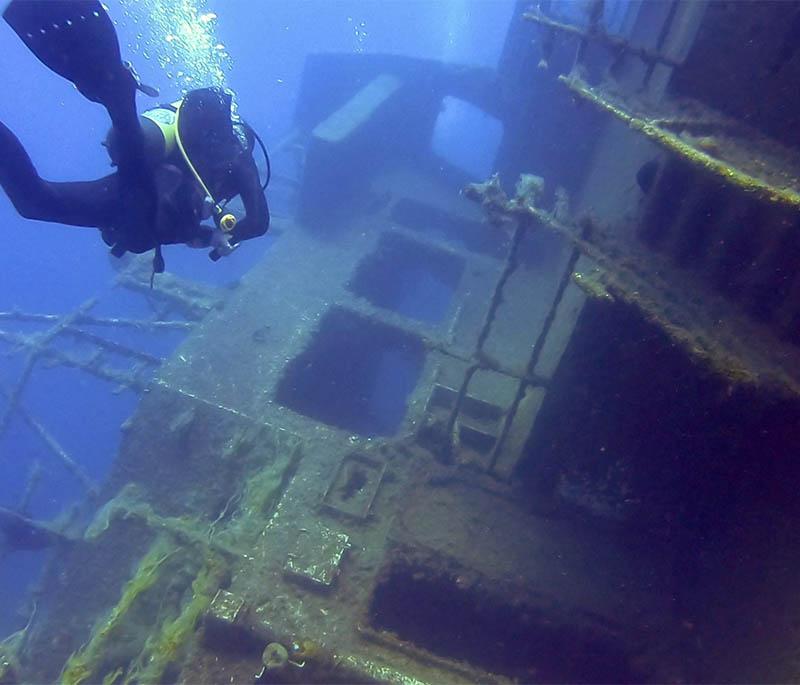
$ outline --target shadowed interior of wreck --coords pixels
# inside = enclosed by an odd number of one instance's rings
[[[291,362],[276,390],[276,401],[301,413],[333,425],[365,435],[393,435],[404,419],[407,397],[415,387],[424,358],[424,348],[419,340],[379,323],[363,320],[345,311],[333,310],[323,318],[314,344]]]
[[[444,575],[433,577],[424,566],[416,568],[399,563],[388,569],[375,588],[370,607],[371,619],[375,629],[392,631],[400,638],[428,648],[442,656],[466,662],[492,673],[523,681],[594,683],[624,683],[641,682],[644,676],[633,672],[628,656],[610,635],[606,637],[571,626],[568,621],[560,623],[548,612],[521,602],[515,604],[491,600],[491,594],[481,588],[459,589],[459,577]]]
[[[662,330],[621,307],[584,307],[574,336],[563,357],[548,401],[540,415],[543,429],[532,436],[518,473],[532,508],[547,512],[558,501],[557,516],[576,516],[595,526],[598,520],[588,512],[612,505],[611,517],[632,541],[654,540],[671,566],[668,590],[675,613],[683,618],[687,637],[699,630],[704,634],[701,653],[687,653],[698,679],[782,679],[779,664],[785,660],[783,639],[752,640],[752,635],[763,630],[774,637],[795,631],[795,621],[782,599],[792,594],[795,581],[789,570],[800,558],[800,545],[790,529],[800,513],[795,487],[800,480],[800,465],[786,448],[800,440],[800,401],[789,394],[770,396],[718,377],[674,347]],[[707,672],[713,653],[729,654]]]

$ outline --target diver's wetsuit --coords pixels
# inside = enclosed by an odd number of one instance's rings
[[[16,137],[4,124],[0,121],[0,183],[16,209],[25,218],[71,225],[101,228],[113,224],[118,204],[118,177],[116,173],[94,181],[82,182],[49,182],[40,178],[27,153]]]
[[[238,221],[230,236],[231,244],[263,235],[268,228],[270,217],[258,171],[252,155],[254,140],[249,128],[239,121],[234,122],[231,117],[231,95],[220,88],[205,88],[189,92],[181,101],[181,137],[191,162],[217,201],[225,201],[238,195],[242,200],[247,215]],[[191,173],[183,156],[176,147],[167,157],[160,157],[152,166],[158,200],[156,210],[154,240],[160,244],[186,243],[195,246],[208,246],[213,228],[200,224],[204,217],[204,193]],[[129,251],[137,252],[152,248],[143,238],[134,245],[126,234],[107,225],[103,227],[103,238],[118,251],[120,243]],[[150,120],[142,116],[142,123],[148,139],[160,135]],[[117,141],[121,136],[114,136],[114,142],[109,145],[112,159],[116,159]],[[156,108],[161,111],[176,110],[170,104]],[[95,183],[105,183],[108,179],[101,179]]]
[[[102,229],[105,241],[113,246],[116,255],[126,251],[141,253],[165,244],[190,243],[200,246],[209,245],[212,230],[201,225],[203,195],[191,192],[196,183],[179,158],[161,162],[182,173],[178,187],[171,193],[156,191],[158,207],[149,209],[155,214],[143,225],[131,227],[120,216],[128,211],[122,199],[120,172],[93,181],[77,182],[52,182],[40,178],[28,155],[14,134],[0,121],[0,183],[19,213],[26,218]],[[247,216],[238,222],[232,233],[231,244],[263,235],[269,226],[269,212],[251,150],[241,149],[233,158],[218,165],[212,159],[205,164],[204,180],[218,199],[226,199],[240,194]],[[149,174],[158,171],[157,166],[150,169]]]
[[[97,0],[13,0],[3,15],[38,58],[51,69],[71,80],[87,99],[101,103],[109,113],[115,134],[114,159],[118,167],[117,172],[96,180],[83,182],[52,182],[41,179],[20,141],[0,122],[0,184],[20,214],[26,218],[101,229],[103,238],[117,257],[127,251],[141,253],[166,244],[187,243],[201,247],[211,244],[213,228],[202,226],[205,193],[200,190],[185,161],[174,153],[169,157],[150,160],[135,104],[136,88],[142,88],[132,71],[121,62],[116,34],[106,12]],[[230,244],[265,234],[269,224],[269,212],[252,153],[252,138],[243,127],[236,134],[231,116],[230,95],[219,89],[202,89],[190,92],[184,99],[187,111],[185,136],[192,161],[217,203],[241,195],[247,216],[238,222],[230,237]]]

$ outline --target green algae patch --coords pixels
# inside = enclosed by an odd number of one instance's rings
[[[105,618],[96,625],[88,643],[69,658],[62,672],[61,681],[63,685],[77,685],[89,681],[93,682],[106,681],[101,675],[106,668],[110,652],[118,651],[111,644],[116,641],[124,642],[129,638],[126,634],[128,619],[132,611],[149,589],[153,587],[162,575],[167,561],[175,554],[175,550],[171,549],[164,538],[158,538],[141,560],[134,574],[124,587],[119,601]]]
[[[221,557],[209,554],[202,569],[191,584],[192,595],[175,619],[164,621],[159,632],[148,639],[139,657],[131,667],[124,681],[126,683],[142,683],[160,682],[170,667],[177,667],[186,655],[198,621],[209,605],[214,595],[227,576],[228,570]]]
[[[114,685],[143,682],[160,682],[170,668],[179,668],[188,651],[198,620],[210,603],[216,591],[228,576],[228,568],[221,555],[205,549],[198,555],[196,546],[177,547],[165,536],[156,540],[140,562],[133,575],[123,588],[119,601],[95,627],[89,642],[69,658],[62,671],[61,680],[62,685],[79,685],[90,682]]]
[[[214,544],[241,544],[247,541],[254,541],[263,530],[295,472],[302,457],[302,442],[285,442],[281,435],[277,433],[270,451],[274,456],[269,459],[247,479],[240,493],[236,495],[237,503],[230,522],[225,529],[215,534],[216,521],[212,526],[214,537]]]

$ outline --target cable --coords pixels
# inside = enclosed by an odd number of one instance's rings
[[[261,185],[262,191],[266,190],[271,180],[271,165],[269,156],[265,144],[252,126],[243,120],[242,121],[258,143],[264,155],[266,164],[267,174],[265,182]]]

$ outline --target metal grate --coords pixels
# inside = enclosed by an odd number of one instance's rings
[[[0,386],[0,439],[7,433],[12,417],[18,416],[62,466],[75,476],[90,497],[96,492],[96,485],[79,462],[68,453],[42,421],[26,408],[22,399],[37,366],[62,366],[76,369],[112,384],[115,393],[126,389],[140,394],[146,387],[153,373],[162,363],[163,359],[150,353],[111,339],[86,327],[114,330],[134,330],[157,334],[175,331],[190,331],[206,313],[219,304],[220,296],[213,288],[192,283],[167,274],[160,276],[155,289],[149,289],[150,265],[148,259],[132,258],[127,266],[117,275],[115,285],[145,296],[153,314],[146,319],[98,316],[92,312],[99,298],[91,298],[70,312],[59,314],[22,312],[18,310],[0,311],[0,341],[8,346],[6,356],[24,356],[23,368],[11,387]],[[40,470],[35,464],[25,490],[24,500],[28,502],[40,480]],[[32,334],[8,329],[8,325],[22,323],[44,324],[43,329]],[[59,345],[66,340],[81,343],[86,350],[79,352],[65,350]]]

